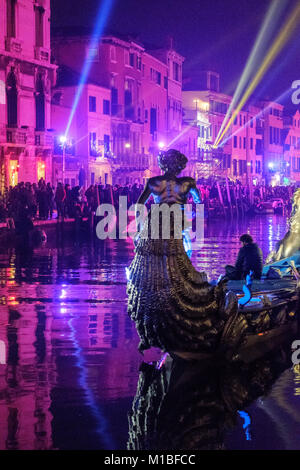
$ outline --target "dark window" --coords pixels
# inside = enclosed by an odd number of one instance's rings
[[[233,175],[236,176],[237,176],[237,160],[235,159],[233,159]]]
[[[234,148],[237,148],[237,136],[234,136],[234,140],[233,144]]]
[[[229,153],[227,156],[227,168],[229,168],[230,170],[231,166],[231,156]]]
[[[244,136],[243,141],[243,148],[246,149],[246,139]]]
[[[134,53],[130,53],[129,56],[129,62],[130,66],[134,67]]]
[[[43,83],[40,77],[37,80],[35,97],[36,117],[36,129],[37,131],[41,131],[45,130],[45,97],[44,92]]]
[[[179,81],[179,64],[175,62],[173,62],[173,79],[177,81]]]
[[[159,72],[157,72],[157,81],[156,79],[157,84],[159,84],[160,86],[161,82],[161,73]]]
[[[96,112],[96,97],[92,96],[89,96],[89,112]]]
[[[262,155],[262,140],[260,139],[256,139],[256,155]]]
[[[250,148],[252,151],[253,147],[253,138],[250,138]]]
[[[125,118],[129,119],[133,119],[133,114],[134,110],[132,104],[132,94],[130,90],[125,90],[124,97],[125,111]]]
[[[110,102],[109,100],[105,100],[104,98],[103,103],[103,114],[108,115],[110,114]]]
[[[164,88],[167,89],[168,87],[168,79],[166,75],[164,78]]]
[[[118,92],[117,88],[113,87],[111,89],[111,113],[112,115],[116,115],[118,112]]]
[[[142,65],[141,61],[141,57],[139,56],[137,56],[137,69],[140,70],[141,70]]]
[[[12,72],[8,75],[6,92],[7,98],[7,123],[8,127],[17,127],[18,115],[18,100],[17,85],[15,76],[13,72]]]
[[[153,135],[157,130],[157,112],[156,108],[151,108],[150,111],[150,133]]]
[[[16,36],[16,0],[7,0],[7,36],[15,38]]]
[[[44,13],[45,11],[43,7],[39,6],[35,6],[35,40],[36,46],[41,47],[44,45]]]
[[[110,136],[105,134],[104,135],[104,154],[105,154],[110,151]]]

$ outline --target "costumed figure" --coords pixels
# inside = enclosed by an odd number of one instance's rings
[[[153,227],[152,209],[139,235],[135,250],[135,256],[128,270],[128,314],[135,323],[140,339],[139,351],[153,347],[157,347],[164,351],[187,351],[206,354],[215,353],[225,346],[233,351],[242,340],[247,326],[246,320],[238,312],[236,296],[232,293],[226,291],[226,280],[214,285],[209,284],[206,273],[196,271],[184,249],[182,230],[184,223],[183,210],[180,222],[170,209],[170,226],[169,237],[165,238],[163,232],[164,217],[159,217],[159,227]],[[178,151],[172,149],[161,153],[157,159],[164,175],[150,178],[137,204],[145,204],[152,194],[156,205],[163,210],[163,206],[182,208],[191,194],[195,203],[201,202],[194,178],[177,176],[186,166],[187,158]]]
[[[299,208],[300,204],[300,189],[297,189],[293,195],[293,199],[292,214],[289,220],[289,229],[283,238],[277,245],[275,250],[270,252],[266,260],[267,264],[278,261],[287,257],[291,256],[300,249],[300,212]]]

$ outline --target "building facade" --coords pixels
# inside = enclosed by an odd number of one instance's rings
[[[50,0],[38,0],[34,3],[30,0],[0,0],[0,178],[1,192],[5,186],[14,185],[19,181],[28,181],[35,182],[42,178],[52,180],[52,157],[53,141],[51,129],[51,89],[55,82],[56,68],[51,62],[50,41]]]
[[[250,106],[240,111],[235,117],[229,128],[216,147],[222,124],[229,109],[233,97],[219,92],[219,74],[209,72],[202,74],[201,85],[206,90],[196,89],[183,91],[183,118],[186,123],[198,127],[198,133],[195,163],[197,178],[215,175],[237,179],[244,183],[255,182],[262,181],[263,173],[264,137],[263,113],[260,106]]]
[[[66,142],[62,142],[71,114],[78,88],[77,84],[71,84],[68,77],[67,81],[65,75],[61,73],[52,94],[51,118],[53,127],[54,140],[53,173],[54,181],[63,181],[71,185],[112,184],[112,166],[114,159],[111,150],[111,126],[110,109],[111,95],[110,90],[92,83],[87,83],[83,86],[74,117],[70,122],[69,130],[66,138]],[[64,176],[62,173],[63,157],[65,169]],[[79,82],[77,76],[75,82]]]

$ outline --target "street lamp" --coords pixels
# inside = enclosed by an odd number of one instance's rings
[[[62,182],[64,186],[65,177],[64,179],[65,173],[65,159],[66,147],[67,137],[64,135],[60,136],[60,139],[59,139],[62,146],[62,152],[63,150],[62,159],[63,159],[62,166]]]

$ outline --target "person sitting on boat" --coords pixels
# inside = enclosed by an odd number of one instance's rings
[[[255,242],[254,244],[252,237],[248,234],[243,234],[240,238],[240,242],[244,245],[240,248],[235,266],[226,265],[225,269],[226,273],[226,277],[231,280],[238,280],[245,279],[247,275],[251,271],[253,271],[253,279],[260,279],[262,274],[263,262],[263,256],[261,250]]]

